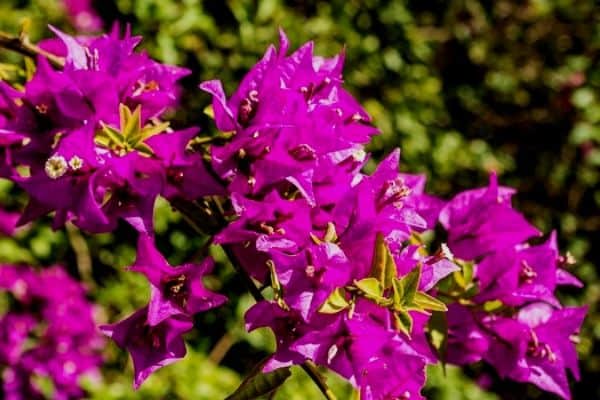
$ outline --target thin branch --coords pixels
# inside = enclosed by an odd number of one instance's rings
[[[196,202],[192,202],[181,198],[170,199],[171,206],[181,214],[191,227],[199,233],[210,236],[213,235],[222,229],[226,224],[224,217],[219,213],[214,210],[214,206],[207,202],[201,205]]]
[[[208,359],[212,361],[216,365],[220,364],[222,360],[230,349],[235,343],[234,339],[230,333],[226,332],[219,340],[212,350],[208,356]]]
[[[91,288],[95,287],[96,285],[92,275],[92,258],[90,254],[89,247],[85,239],[80,232],[78,228],[71,223],[67,223],[66,226],[67,237],[75,254],[77,267],[82,280]]]
[[[26,35],[16,36],[11,35],[4,32],[0,32],[0,48],[4,48],[34,59],[38,56],[44,56],[50,63],[50,64],[59,69],[64,68],[65,62],[64,58],[52,54],[29,42],[29,41]]]
[[[326,399],[331,400],[336,400],[336,396],[327,385],[322,376],[318,370],[316,365],[311,361],[305,361],[301,366],[302,368],[307,374],[315,383],[319,388],[324,395]]]
[[[250,293],[256,302],[259,302],[265,299],[261,292],[252,279],[245,271],[240,265],[239,261],[231,249],[227,246],[222,246],[223,249],[228,258],[235,269],[243,278],[248,289]]]

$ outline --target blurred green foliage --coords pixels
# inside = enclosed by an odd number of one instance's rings
[[[202,111],[210,99],[195,88],[201,80],[220,78],[230,94],[247,70],[277,38],[277,27],[284,28],[295,46],[314,38],[318,54],[333,55],[346,47],[345,79],[348,87],[366,107],[383,133],[369,145],[375,156],[367,168],[373,170],[375,162],[397,145],[402,148],[403,170],[427,174],[430,192],[447,197],[465,188],[486,184],[488,171],[497,170],[503,183],[518,187],[517,206],[544,231],[558,230],[562,249],[571,251],[579,261],[572,271],[587,283],[584,292],[565,291],[564,301],[589,304],[590,311],[581,340],[583,380],[573,386],[576,398],[600,398],[600,324],[600,241],[600,13],[595,0],[482,0],[426,1],[346,0],[319,1],[243,0],[97,0],[97,8],[109,27],[116,20],[130,23],[134,32],[144,36],[143,48],[160,60],[189,67],[193,74],[186,79],[182,106],[174,116],[176,125],[200,124],[206,132],[213,128]],[[272,339],[267,332],[244,333],[241,317],[250,302],[242,285],[217,249],[206,245],[207,239],[197,235],[164,203],[157,205],[156,223],[160,247],[173,263],[198,259],[211,252],[220,264],[206,283],[230,295],[232,301],[223,308],[198,317],[198,329],[189,336],[189,358],[154,375],[138,394],[130,392],[131,368],[123,353],[110,344],[102,383],[87,382],[93,399],[150,398],[217,399],[232,391],[245,373],[272,349]],[[40,264],[64,263],[90,286],[92,297],[102,305],[101,322],[114,321],[146,302],[148,292],[142,279],[122,269],[134,259],[134,232],[125,226],[113,234],[85,237],[92,270],[83,269],[67,232],[53,232],[42,222],[21,231],[15,239],[0,238],[0,261]],[[33,40],[48,36],[47,22],[71,30],[58,2],[47,0],[3,0],[0,6],[0,30],[17,33],[25,23]],[[433,368],[427,392],[433,399],[484,399],[483,394],[457,369],[449,369],[446,376]],[[295,370],[293,378],[275,398],[288,399],[318,398],[303,374]],[[4,182],[0,183],[0,203],[15,209],[25,202],[17,190]],[[517,391],[513,385],[500,386],[503,398],[551,398],[530,389]],[[0,58],[4,62],[20,62],[20,57],[2,52]],[[10,65],[0,64],[0,73],[11,73]],[[336,391],[348,390],[335,380]]]

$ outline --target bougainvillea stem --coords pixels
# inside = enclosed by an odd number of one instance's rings
[[[188,201],[181,198],[175,198],[170,200],[171,206],[180,213],[191,227],[199,233],[206,235],[213,235],[220,230],[226,225],[224,218],[216,213],[218,209],[209,203],[203,207],[195,202]]]
[[[86,240],[83,236],[78,228],[69,222],[65,227],[68,239],[75,255],[78,271],[82,279],[87,286],[88,290],[97,286],[93,278],[92,271],[92,259],[90,253],[89,247]]]
[[[16,52],[25,56],[34,58],[38,56],[44,56],[55,68],[63,68],[65,64],[65,60],[62,58],[45,51],[39,47],[29,42],[28,38],[25,36],[14,36],[0,31],[0,47]]]
[[[317,385],[321,391],[328,400],[336,400],[336,397],[329,387],[327,385],[322,377],[318,371],[317,367],[312,361],[307,361],[300,365],[306,373]]]
[[[239,267],[239,263],[236,258],[235,255],[228,246],[222,246],[223,249],[229,260],[236,270],[244,280],[249,291],[255,301],[259,302],[265,299],[259,289],[255,284],[251,277],[245,273],[244,269]]]

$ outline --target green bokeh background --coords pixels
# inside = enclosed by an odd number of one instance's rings
[[[477,1],[473,0],[358,1],[354,0],[307,1],[98,0],[95,5],[109,28],[113,21],[129,22],[134,32],[145,36],[141,46],[159,60],[189,67],[194,73],[186,79],[183,106],[173,115],[175,126],[201,125],[204,132],[211,132],[211,123],[202,111],[211,99],[195,88],[200,81],[220,77],[230,94],[243,75],[277,37],[277,27],[284,27],[294,46],[315,39],[317,53],[330,56],[346,47],[345,83],[373,117],[382,132],[368,147],[375,154],[367,169],[396,146],[402,149],[402,170],[427,174],[429,191],[447,198],[465,188],[486,185],[489,170],[497,171],[502,183],[518,188],[517,205],[542,231],[558,230],[562,250],[569,250],[579,261],[572,271],[587,283],[584,291],[564,290],[562,297],[567,304],[585,303],[591,307],[579,346],[583,379],[573,386],[575,399],[600,398],[600,282],[596,265],[600,265],[600,9],[594,0]],[[102,381],[86,381],[92,399],[221,399],[232,391],[251,367],[274,347],[269,332],[244,333],[241,317],[250,303],[243,286],[217,249],[206,245],[207,239],[194,234],[166,203],[157,204],[158,245],[173,263],[200,259],[210,252],[220,263],[207,284],[231,296],[229,305],[197,317],[197,328],[188,338],[188,358],[157,373],[135,394],[131,389],[131,366],[125,353],[108,344]],[[60,262],[89,286],[91,298],[102,306],[98,313],[99,322],[116,321],[147,302],[148,290],[143,279],[122,269],[134,259],[135,232],[124,225],[114,233],[90,237],[73,229],[52,232],[45,220],[20,232],[16,238],[0,238],[0,262],[22,262],[42,266]],[[73,32],[57,0],[3,0],[0,5],[0,30],[17,34],[25,20],[33,40],[48,36],[47,22]],[[427,393],[431,399],[492,399],[465,377],[476,372],[449,368],[446,375],[437,366],[431,370]],[[320,396],[301,371],[294,371],[293,377],[277,395],[277,399],[316,399]],[[502,382],[495,386],[503,399],[553,399],[530,387]],[[0,204],[15,209],[22,207],[26,199],[7,182],[0,182]],[[0,50],[0,76],[18,80],[10,63],[22,64],[22,58]],[[335,376],[329,380],[341,399],[350,398],[349,388]]]

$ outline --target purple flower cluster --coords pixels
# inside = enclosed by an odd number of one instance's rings
[[[88,38],[74,38],[54,29],[58,38],[41,44],[43,48],[65,58],[64,69],[56,70],[43,58],[39,58],[34,77],[25,84],[23,91],[18,91],[0,81],[0,176],[13,180],[30,195],[30,201],[19,222],[24,223],[54,211],[54,227],[60,226],[70,219],[78,226],[93,233],[112,231],[116,226],[118,219],[125,219],[140,232],[151,233],[154,202],[157,196],[193,198],[218,191],[216,184],[205,171],[200,154],[191,154],[185,149],[196,133],[195,129],[173,132],[160,119],[166,110],[177,105],[177,81],[189,72],[181,68],[163,65],[134,50],[140,39],[128,33],[121,37],[117,26],[110,35]]]
[[[92,233],[113,231],[122,218],[138,231],[137,259],[130,270],[145,275],[152,291],[149,304],[120,322],[102,327],[103,332],[132,354],[135,389],[153,372],[185,355],[184,334],[193,328],[193,315],[222,305],[227,299],[205,288],[201,279],[213,269],[210,257],[199,264],[170,265],[154,245],[153,212],[156,197],[198,208],[202,197],[225,195],[224,202],[205,201],[207,215],[226,226],[214,237],[243,273],[273,290],[246,312],[247,330],[268,326],[276,335],[277,349],[262,369],[268,371],[310,361],[339,373],[360,391],[362,400],[421,399],[426,365],[443,359],[460,365],[485,360],[496,368],[500,376],[531,383],[568,399],[567,368],[578,378],[574,341],[587,309],[562,307],[554,293],[559,285],[582,285],[563,268],[571,259],[559,255],[554,233],[546,243],[533,244],[540,233],[510,206],[514,190],[498,186],[493,174],[489,187],[464,192],[447,202],[425,193],[425,176],[399,173],[399,150],[392,152],[371,175],[361,172],[369,157],[363,147],[377,132],[363,108],[342,86],[343,53],[331,58],[315,56],[310,41],[288,56],[289,39],[280,31],[280,49],[271,46],[228,99],[219,80],[204,82],[200,88],[212,95],[212,113],[226,143],[212,145],[204,156],[197,149],[196,128],[173,132],[163,120],[167,110],[177,105],[179,79],[188,73],[185,69],[163,65],[134,50],[140,39],[114,29],[108,36],[75,38],[54,29],[57,37],[40,45],[65,60],[64,68],[54,68],[42,57],[32,78],[19,91],[0,81],[0,176],[12,180],[29,194],[30,200],[18,223],[22,224],[53,212],[55,228],[69,221]],[[0,323],[0,333],[6,337],[0,355],[6,365],[5,393],[37,395],[29,376],[39,374],[52,377],[58,393],[77,397],[76,375],[94,368],[98,360],[92,342],[72,339],[90,335],[90,326],[69,320],[90,311],[80,288],[56,268],[38,276],[29,269],[0,268],[0,284],[30,311],[8,313]],[[428,334],[437,329],[433,313],[447,313],[447,349],[435,345]],[[420,236],[440,223],[447,231],[447,243],[431,251]],[[14,221],[0,213],[0,231],[12,232]],[[30,349],[22,346],[32,332],[40,337],[40,346]],[[51,322],[41,336],[36,326],[39,315]],[[42,286],[61,287],[60,295],[40,290]],[[62,279],[68,283],[39,283],[45,279]]]
[[[152,372],[185,356],[186,350],[182,335],[193,328],[193,315],[221,305],[226,301],[226,297],[209,291],[203,286],[201,278],[212,270],[213,264],[212,259],[208,258],[201,264],[187,264],[176,267],[171,267],[154,246],[153,239],[147,236],[139,236],[137,258],[131,270],[145,275],[151,286],[151,298],[149,304],[119,323],[101,327],[102,331],[113,339],[117,344],[130,352],[133,360],[135,372],[134,388],[137,388]]]
[[[367,114],[342,87],[343,53],[330,59],[313,56],[313,43],[308,43],[289,56],[287,39],[282,32],[280,51],[270,48],[260,62],[248,73],[235,93],[227,100],[218,81],[205,82],[200,87],[213,94],[213,107],[217,128],[233,133],[231,143],[211,148],[213,168],[226,182],[238,218],[215,237],[215,241],[228,247],[248,274],[262,282],[269,282],[275,291],[274,300],[258,302],[246,313],[247,329],[269,326],[277,337],[277,351],[264,367],[266,371],[311,360],[340,374],[360,390],[363,399],[402,398],[418,399],[425,380],[425,364],[435,361],[424,334],[430,310],[445,310],[444,304],[425,293],[438,281],[458,268],[442,255],[425,256],[421,244],[408,244],[412,232],[421,232],[432,227],[443,204],[440,200],[423,194],[424,177],[398,173],[399,151],[393,152],[370,177],[359,172],[368,157],[362,146],[376,133]]]
[[[575,345],[587,308],[562,307],[555,295],[556,288],[561,285],[581,286],[580,282],[563,268],[570,260],[559,255],[554,232],[545,243],[530,245],[527,240],[539,235],[538,231],[525,220],[522,215],[512,208],[510,200],[514,190],[497,186],[496,175],[492,175],[489,187],[466,191],[453,198],[441,211],[440,220],[448,234],[448,245],[457,258],[474,263],[474,280],[478,289],[470,299],[471,306],[455,304],[449,305],[448,362],[465,364],[483,360],[494,366],[500,376],[523,382],[529,382],[566,399],[570,398],[566,369],[570,370],[575,378],[579,378]]]
[[[65,59],[64,68],[54,69],[45,58],[39,57],[35,74],[21,92],[0,81],[0,175],[15,182],[29,194],[30,200],[20,219],[20,225],[54,212],[54,227],[62,226],[67,220],[94,234],[115,230],[119,219],[125,220],[139,232],[138,260],[131,270],[144,274],[153,288],[149,305],[118,324],[103,327],[103,331],[131,353],[134,363],[136,388],[152,371],[185,355],[185,346],[181,334],[191,329],[193,314],[221,305],[226,298],[208,291],[202,286],[201,277],[212,269],[212,260],[208,259],[199,265],[191,264],[173,269],[153,246],[153,215],[156,198],[195,200],[203,196],[223,193],[222,186],[206,171],[201,154],[192,150],[189,144],[199,130],[189,129],[174,132],[161,119],[167,110],[177,105],[179,90],[176,81],[189,73],[185,69],[161,64],[134,50],[141,39],[126,32],[122,38],[117,26],[108,36],[75,38],[53,29],[58,38],[42,42],[40,47]]]
[[[82,397],[84,393],[78,383],[83,374],[91,376],[98,375],[98,368],[102,361],[100,353],[104,341],[96,328],[93,316],[93,306],[87,301],[83,287],[69,276],[61,267],[55,266],[37,273],[33,268],[2,265],[0,269],[0,287],[3,292],[9,294],[11,308],[0,319],[0,368],[2,372],[2,398],[13,400],[40,399],[44,397],[36,379],[41,378],[48,379],[53,383],[53,399],[70,399]]]
[[[271,46],[264,56],[250,71],[230,99],[226,99],[220,81],[204,82],[200,87],[213,95],[213,109],[217,126],[221,131],[234,133],[233,140],[225,146],[214,146],[211,151],[213,169],[229,183],[229,193],[249,195],[263,194],[287,184],[300,192],[310,206],[315,206],[317,202],[334,202],[339,193],[330,190],[331,182],[340,180],[345,181],[351,180],[364,160],[363,146],[377,130],[371,126],[369,117],[355,100],[341,86],[341,72],[345,54],[329,59],[314,56],[312,43],[306,44],[290,56],[286,57],[289,42],[282,32],[280,51]],[[332,168],[342,163],[346,168]]]

